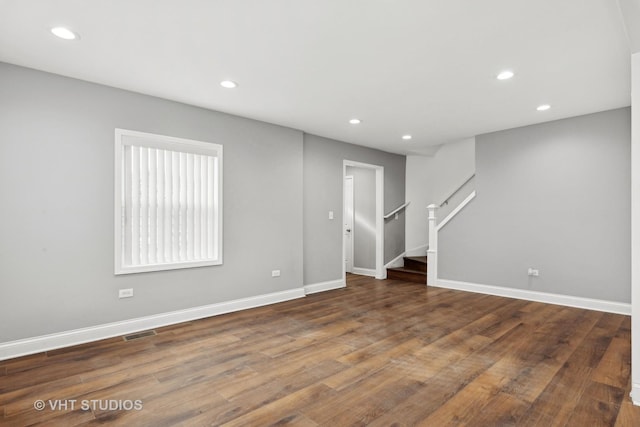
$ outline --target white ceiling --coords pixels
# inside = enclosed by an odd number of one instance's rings
[[[0,0],[0,61],[12,63],[295,128],[318,135],[404,154],[426,152],[432,146],[483,133],[630,105],[630,52],[617,0],[141,0]],[[50,35],[49,28],[63,24],[80,34],[81,41],[66,42]],[[517,74],[510,81],[497,81],[495,75],[503,69],[511,69]],[[240,83],[233,91],[218,86],[226,78]],[[535,108],[544,102],[553,105],[549,111],[539,113]],[[349,118],[361,118],[361,125],[349,125]],[[406,133],[414,135],[411,141],[400,140]]]

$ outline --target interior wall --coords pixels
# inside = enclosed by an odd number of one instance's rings
[[[635,404],[640,405],[640,53],[634,53],[632,57],[632,152],[631,160],[632,174],[631,178],[632,192],[631,196],[632,204],[631,212],[632,222],[631,228],[632,232],[631,236],[632,242],[631,252],[632,262],[631,268],[632,304],[632,397]]]
[[[406,247],[409,255],[425,255],[428,241],[428,217],[427,206],[432,203],[439,204],[462,184],[468,178],[475,172],[475,137],[447,144],[441,146],[433,156],[419,156],[415,155],[407,156],[406,181],[407,200],[411,202],[406,211]]]
[[[6,64],[0,64],[0,196],[3,208],[0,224],[0,342],[4,342],[302,287],[303,278],[303,197],[303,134],[299,131],[116,89]],[[115,127],[218,143],[224,146],[224,264],[218,266],[114,276],[114,131]],[[134,288],[134,298],[117,299],[120,288]],[[272,278],[270,272],[275,269],[281,270],[281,277]]]
[[[376,189],[375,170],[371,169],[348,166],[345,171],[347,175],[353,176],[354,202],[354,224],[352,235],[354,255],[353,264],[354,268],[375,269],[376,241],[376,224],[375,220],[376,202],[375,204]]]
[[[304,134],[304,141],[304,267],[304,284],[308,285],[342,279],[344,264],[342,257],[343,160],[348,160],[380,166],[384,166],[384,213],[390,212],[405,202],[405,156],[393,154],[312,135]],[[404,252],[405,244],[404,237],[405,217],[403,213],[396,219],[385,221],[384,228],[385,237],[384,262],[386,263]],[[328,211],[334,211],[334,220],[329,219]]]
[[[406,215],[406,223],[405,236],[407,255],[425,255],[428,241],[428,218],[427,207],[433,199],[433,191],[432,169],[434,162],[434,158],[430,157],[414,155],[408,155],[406,163],[406,184],[407,200],[411,204],[405,209]]]
[[[474,283],[627,303],[630,303],[630,147],[631,135],[630,108],[609,111],[476,136],[476,198],[439,233],[439,278]],[[528,267],[539,269],[539,277],[528,277]]]
[[[625,27],[631,54],[631,75],[632,135],[631,164],[632,173],[631,186],[631,216],[632,220],[631,231],[632,246],[631,248],[632,270],[631,274],[632,302],[632,389],[631,395],[635,405],[640,405],[640,0],[618,0],[621,17]]]

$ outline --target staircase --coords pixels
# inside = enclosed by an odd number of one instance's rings
[[[392,280],[399,280],[423,284],[427,283],[427,256],[414,256],[412,257],[403,257],[404,261],[404,267],[390,268],[387,269],[387,279]]]

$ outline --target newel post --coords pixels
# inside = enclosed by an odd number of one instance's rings
[[[427,252],[427,284],[435,285],[437,278],[437,271],[438,261],[437,257],[438,235],[436,220],[436,210],[439,206],[432,204],[427,207],[428,211],[429,237],[429,244]]]

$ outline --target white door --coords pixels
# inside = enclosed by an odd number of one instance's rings
[[[345,271],[351,273],[353,268],[353,236],[354,214],[353,178],[353,176],[346,176],[344,182],[344,205],[343,226],[345,262]]]

